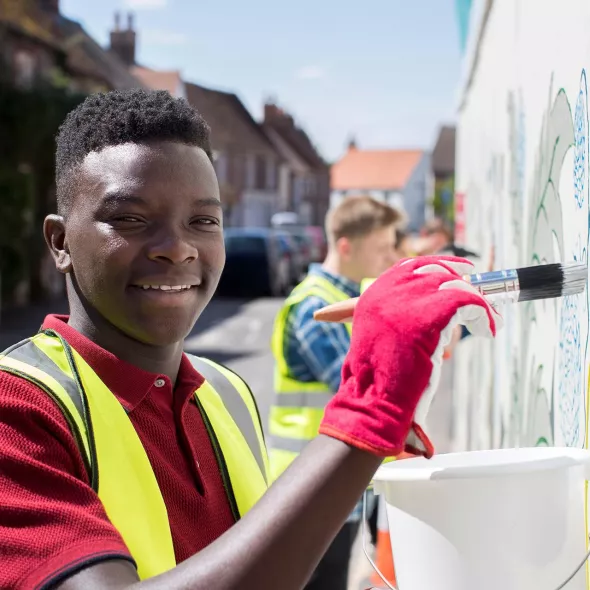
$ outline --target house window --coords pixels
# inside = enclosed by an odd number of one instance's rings
[[[220,185],[228,182],[228,159],[226,154],[222,152],[214,152],[214,165],[219,183]]]
[[[36,62],[35,57],[28,52],[20,50],[14,55],[16,79],[16,85],[22,88],[31,88],[34,82],[36,73]]]
[[[264,190],[267,185],[266,171],[267,167],[266,158],[260,155],[256,155],[254,162],[255,169],[254,170],[254,188],[258,190]]]
[[[278,170],[277,163],[275,159],[271,157],[267,158],[266,177],[266,188],[269,190],[276,190],[277,186],[277,180]]]

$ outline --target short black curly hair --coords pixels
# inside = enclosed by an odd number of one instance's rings
[[[134,89],[94,94],[86,98],[79,106],[69,113],[60,128],[57,137],[56,165],[57,205],[59,214],[66,214],[71,206],[75,175],[74,171],[89,153],[108,147],[131,142],[139,143],[151,140],[175,141],[202,148],[211,160],[210,128],[200,114],[185,99],[172,97],[167,91],[157,91]]]

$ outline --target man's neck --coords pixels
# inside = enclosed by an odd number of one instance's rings
[[[337,254],[329,253],[322,265],[323,269],[330,273],[347,279],[356,283],[361,282],[354,274],[343,262]]]
[[[159,347],[142,343],[128,336],[119,330],[88,305],[83,303],[73,289],[68,289],[68,296],[70,307],[69,325],[96,344],[114,355],[118,358],[148,372],[162,374],[168,376],[173,384],[176,383],[183,350],[183,342],[167,346]]]

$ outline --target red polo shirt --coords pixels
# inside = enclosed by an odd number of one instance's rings
[[[0,371],[0,587],[26,590],[45,587],[88,564],[114,558],[132,559],[123,540],[107,518],[100,500],[91,488],[79,449],[65,419],[55,403],[42,391],[25,380]],[[204,548],[232,526],[234,521],[210,440],[192,395],[204,380],[184,356],[174,390],[167,376],[147,372],[120,360],[83,336],[66,324],[67,317],[48,316],[43,326],[59,332],[89,364],[126,409],[149,458],[167,507],[177,562],[181,562]]]

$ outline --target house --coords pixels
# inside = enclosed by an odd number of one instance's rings
[[[326,213],[330,204],[330,168],[320,155],[305,131],[297,126],[292,116],[270,101],[264,105],[263,129],[283,159],[280,175],[279,188],[282,210],[296,212],[301,222],[310,225],[323,226]]]
[[[82,100],[84,95],[95,92],[141,86],[118,56],[107,52],[87,34],[80,24],[60,14],[60,0],[0,0],[0,72],[1,76],[4,137],[0,137],[0,167],[4,181],[3,206],[0,210],[0,232],[5,238],[0,245],[0,258],[10,261],[11,271],[2,277],[3,289],[13,301],[21,303],[63,291],[63,277],[55,272],[55,265],[39,234],[28,234],[32,227],[40,227],[46,214],[55,211],[54,153],[56,133],[66,114]],[[14,110],[19,116],[10,116]]]
[[[144,86],[130,71],[126,64],[116,53],[106,50],[91,37],[86,32],[80,24],[63,16],[57,11],[54,16],[56,27],[67,51],[67,66],[73,77],[72,86],[77,90],[88,94],[97,92],[113,90],[124,90]],[[45,0],[46,4],[52,3],[57,4],[57,0]],[[130,14],[128,23],[132,28],[132,18]]]
[[[422,150],[415,149],[405,150],[397,149],[363,150],[357,147],[356,142],[352,140],[345,155],[331,167],[331,206],[335,205],[346,196],[353,195],[367,194],[384,201],[404,212],[407,218],[407,231],[417,231],[425,224],[430,170],[430,154]]]
[[[280,210],[279,187],[279,173],[282,162],[281,155],[254,119],[236,94],[209,88],[185,81],[178,70],[162,71],[154,70],[135,63],[135,31],[130,31],[131,22],[126,30],[120,31],[117,19],[115,29],[111,35],[111,51],[127,62],[130,73],[146,87],[158,90],[166,90],[176,97],[184,98],[199,111],[211,128],[211,137],[215,168],[219,182],[222,201],[224,205],[226,225],[241,226],[269,226],[271,217]]]
[[[21,0],[17,3],[13,0],[0,0],[0,57],[2,61],[3,76],[9,75],[7,82],[23,89],[29,89],[35,84],[40,81],[51,84],[52,79],[57,73],[65,68],[66,56],[65,50],[59,38],[53,29],[52,20],[41,8],[38,2],[31,0]]]
[[[456,130],[454,126],[449,126],[445,125],[440,128],[432,154],[431,169],[431,199],[435,215],[444,219],[449,222],[453,220],[454,214],[454,188],[455,166]]]
[[[89,94],[94,92],[137,87],[142,85],[130,72],[117,55],[105,51],[93,38],[89,36],[80,24],[60,14],[59,0],[0,0],[0,29],[2,33],[2,53],[5,60],[12,68],[17,86],[30,87],[35,81],[44,80],[53,85],[59,85],[75,93]]]
[[[220,186],[222,201],[230,206],[229,217],[232,225],[253,226],[270,226],[271,217],[280,210],[279,187],[279,172],[282,161],[280,154],[266,136],[260,126],[253,118],[236,94],[207,88],[189,82],[186,86],[187,99],[202,115],[211,127],[212,148],[215,154],[215,166]]]

